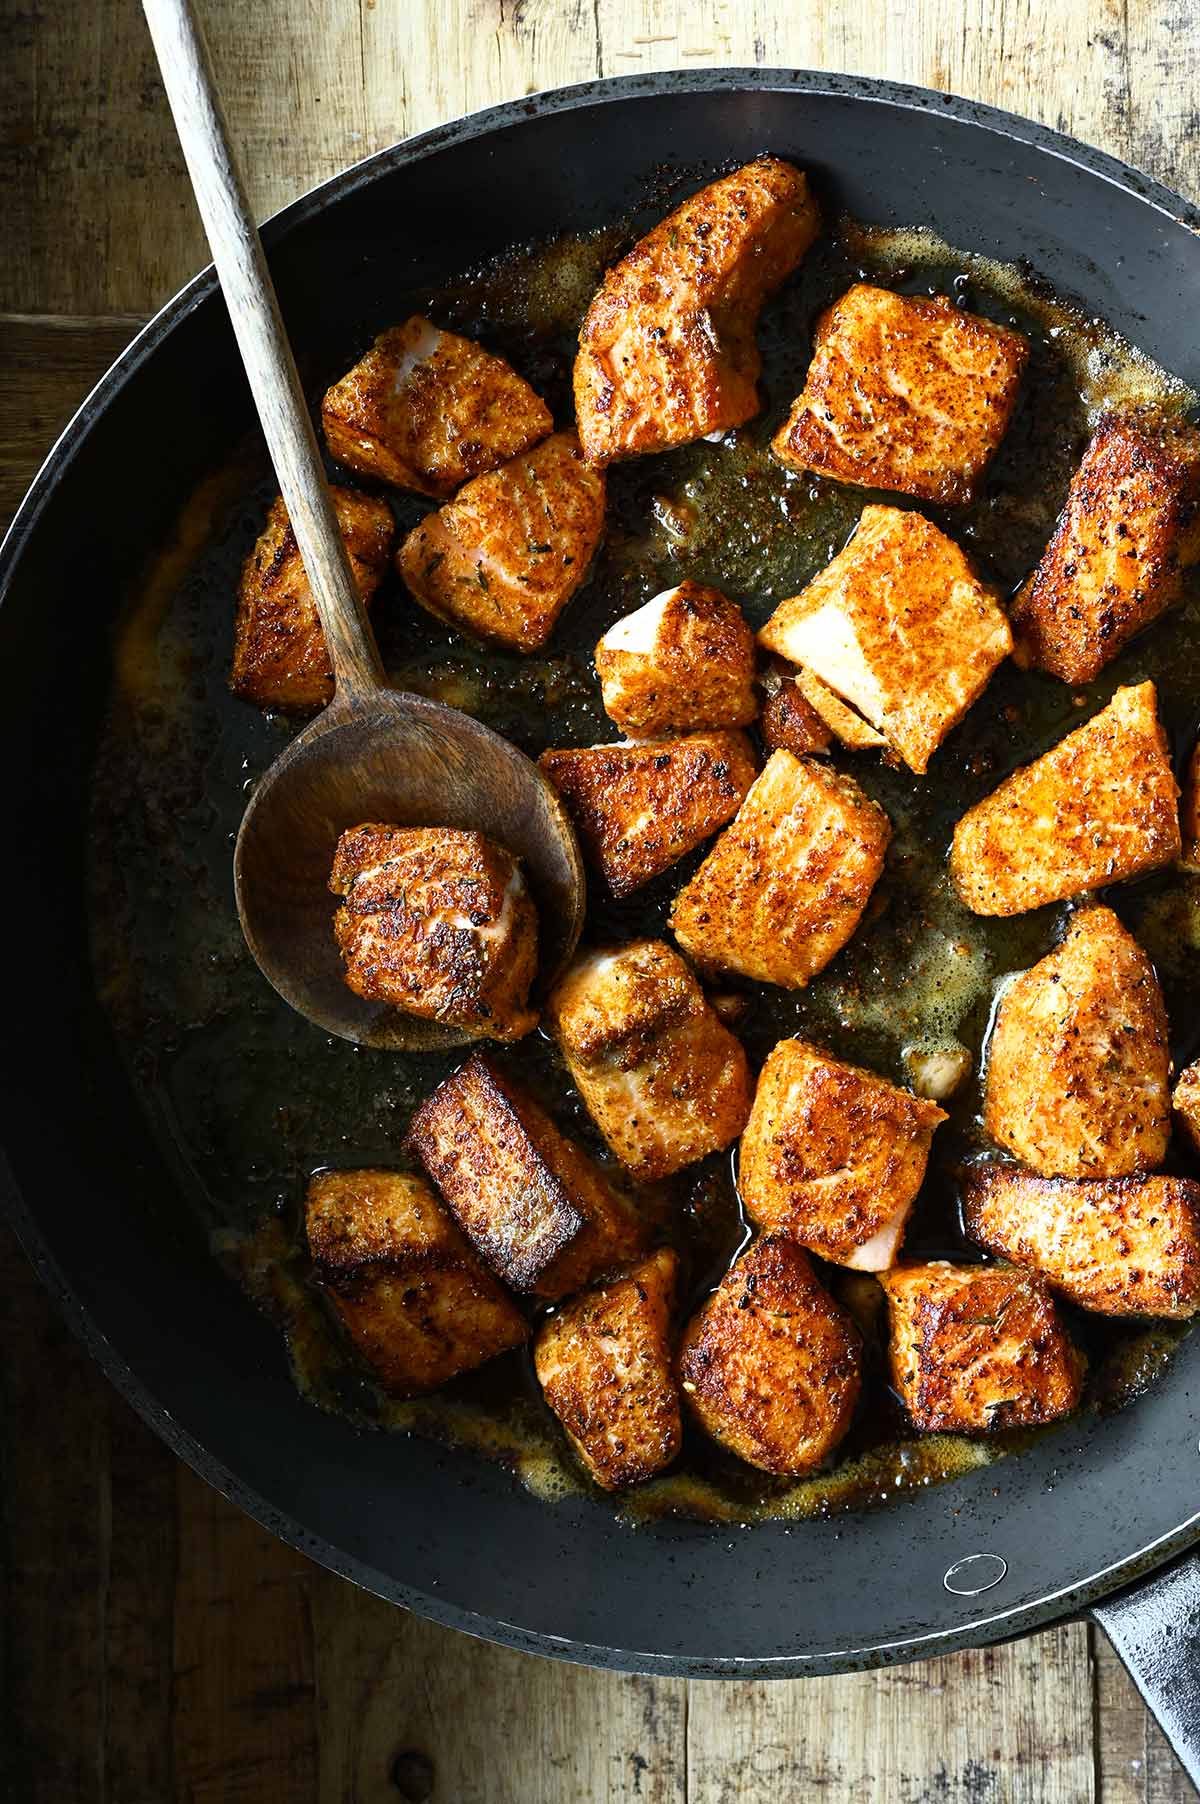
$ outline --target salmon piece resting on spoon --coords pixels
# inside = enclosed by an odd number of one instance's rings
[[[561,612],[587,576],[604,528],[605,476],[585,465],[574,433],[559,433],[495,470],[468,483],[447,506],[430,515],[408,534],[397,555],[397,568],[410,593],[423,608],[470,635],[523,653],[539,649],[547,640]]]
[[[819,214],[803,173],[780,159],[764,156],[697,192],[649,233],[607,275],[589,308],[581,330],[574,378],[577,424],[587,459],[598,464],[681,445],[740,425],[759,411],[758,381],[762,365],[755,338],[758,315],[764,303],[795,268],[819,231]]]
[[[358,995],[482,1036],[510,1042],[531,1031],[538,1017],[527,1001],[537,962],[538,917],[517,858],[479,832],[440,828],[407,829],[367,822],[340,835],[329,887],[344,899],[334,918],[334,932],[345,962],[345,981]]]
[[[493,469],[546,437],[554,429],[550,410],[504,359],[465,337],[442,330],[419,315],[382,334],[362,359],[324,394],[322,420],[329,449],[339,462],[363,475],[440,500],[468,480]]]

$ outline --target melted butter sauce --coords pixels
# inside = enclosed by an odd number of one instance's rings
[[[94,777],[91,881],[96,983],[115,1024],[135,1089],[178,1182],[179,1206],[201,1212],[216,1255],[282,1329],[297,1382],[313,1403],[368,1429],[431,1435],[507,1463],[522,1482],[548,1501],[588,1488],[539,1396],[528,1351],[508,1355],[428,1399],[401,1403],[382,1395],[352,1352],[312,1278],[300,1226],[307,1179],[319,1167],[404,1163],[399,1150],[411,1111],[460,1057],[370,1053],[319,1035],[272,994],[245,951],[232,899],[231,848],[247,793],[295,728],[234,701],[225,689],[237,573],[260,528],[274,486],[256,451],[242,450],[198,488],[117,623],[110,711]],[[544,655],[526,659],[476,647],[414,608],[392,578],[373,609],[384,660],[399,683],[472,712],[528,750],[613,739],[591,667],[591,647],[613,621],[688,576],[736,596],[755,628],[841,549],[867,501],[906,502],[783,471],[768,455],[769,440],[804,381],[815,317],[856,278],[912,292],[941,292],[1028,333],[1034,347],[1015,418],[978,499],[966,508],[928,511],[1009,594],[1042,552],[1092,424],[1109,407],[1190,410],[1196,398],[1110,331],[1019,270],[951,249],[921,230],[885,232],[842,220],[763,316],[764,412],[734,434],[610,471],[607,542]],[[906,1244],[915,1255],[972,1256],[961,1234],[953,1171],[981,1147],[979,1067],[997,986],[1054,944],[1065,910],[1054,907],[1008,921],[971,917],[949,887],[944,858],[955,819],[1013,768],[1041,753],[1123,683],[1153,677],[1180,758],[1193,740],[1200,692],[1200,598],[1194,583],[1181,603],[1080,693],[1006,665],[921,780],[859,753],[834,756],[885,807],[896,829],[887,869],[854,941],[800,994],[747,985],[738,1031],[757,1062],[781,1036],[800,1032],[904,1082],[914,1054],[966,1047],[973,1067],[939,1134]],[[1037,1437],[913,1436],[886,1382],[879,1290],[873,1280],[829,1267],[825,1277],[865,1329],[864,1402],[832,1469],[797,1482],[770,1479],[732,1460],[690,1428],[679,1468],[609,1505],[634,1522],[675,1514],[725,1523],[789,1520],[882,1502],[986,1466]],[[574,332],[601,275],[636,233],[631,225],[531,249],[468,273],[445,289],[396,297],[395,319],[420,309],[503,350],[567,422]],[[717,1280],[747,1236],[729,1156],[709,1160],[643,1199],[647,1217],[683,1250],[689,1310]],[[1167,872],[1108,896],[1159,965],[1182,1063],[1197,1052],[1193,961],[1200,944],[1200,880]],[[1087,1408],[1120,1408],[1152,1383],[1187,1327],[1124,1328],[1068,1312],[1092,1363]],[[551,1041],[541,1033],[498,1055],[603,1162],[609,1162]],[[663,933],[670,902],[702,852],[622,904],[592,887],[588,933],[596,942]],[[388,494],[403,532],[427,511],[419,499]],[[328,346],[324,379],[342,373],[363,346]]]

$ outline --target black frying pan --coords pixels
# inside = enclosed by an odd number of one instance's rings
[[[35,1265],[114,1382],[183,1458],[272,1530],[355,1582],[452,1626],[546,1654],[631,1670],[709,1676],[793,1676],[896,1661],[1010,1636],[1089,1606],[1114,1636],[1194,1774],[1200,1770],[1200,1559],[1187,1558],[1114,1601],[1109,1594],[1173,1560],[1200,1539],[1200,1336],[1184,1344],[1151,1394],[1118,1414],[1074,1420],[1024,1454],[886,1510],[749,1531],[665,1521],[631,1533],[597,1500],[539,1503],[498,1466],[418,1439],[363,1434],[301,1401],[276,1332],[223,1276],[186,1211],[120,1072],[89,974],[83,880],[85,801],[115,608],[150,545],[162,541],[185,496],[251,427],[252,411],[215,281],[205,272],[168,305],[103,380],[52,452],[0,553],[0,653],[8,681],[0,744],[9,782],[3,933],[9,1070],[0,1103],[6,1205]],[[665,165],[716,167],[771,150],[815,171],[833,202],[872,222],[926,223],[953,245],[1031,264],[1189,382],[1200,387],[1200,211],[1122,165],[1044,128],[947,96],[854,78],[749,70],[659,75],[579,87],[493,109],[380,154],[286,209],[265,232],[285,317],[298,348],[363,340],[388,313],[388,293],[439,280],[513,243],[608,222],[642,201]]]

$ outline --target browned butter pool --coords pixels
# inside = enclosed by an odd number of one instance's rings
[[[298,1381],[314,1403],[369,1427],[441,1436],[505,1461],[546,1497],[587,1486],[538,1396],[528,1352],[509,1355],[431,1399],[399,1404],[382,1396],[351,1353],[309,1279],[299,1223],[306,1180],[321,1166],[395,1165],[411,1110],[463,1056],[375,1054],[320,1035],[269,990],[241,940],[232,894],[231,849],[247,792],[295,728],[234,701],[225,689],[237,575],[274,491],[258,448],[243,447],[199,489],[124,610],[114,642],[111,701],[94,779],[90,871],[96,978],[141,1101],[179,1179],[180,1205],[200,1211],[216,1254],[282,1324]],[[570,605],[544,656],[524,659],[474,647],[414,607],[393,577],[373,609],[385,662],[398,683],[465,708],[529,751],[619,737],[601,710],[590,650],[612,621],[685,576],[722,587],[757,626],[842,546],[871,495],[785,472],[768,456],[769,439],[803,381],[816,314],[860,275],[909,292],[940,291],[1029,333],[1034,349],[1014,423],[974,505],[929,513],[1010,593],[1043,548],[1093,420],[1108,406],[1192,410],[1196,398],[1028,273],[951,250],[918,231],[883,233],[842,221],[765,313],[763,413],[725,439],[611,469],[608,534],[590,582]],[[997,982],[1049,949],[1064,911],[1052,908],[1004,922],[968,915],[947,884],[945,856],[954,820],[1011,769],[1041,752],[1126,682],[1153,677],[1178,757],[1191,745],[1200,712],[1200,586],[1193,582],[1182,602],[1081,692],[1006,665],[921,779],[860,754],[834,755],[886,809],[896,829],[886,871],[855,940],[803,993],[749,984],[739,1031],[757,1062],[779,1037],[800,1032],[904,1082],[918,1053],[965,1045],[974,1069],[939,1136],[906,1244],[913,1254],[964,1254],[953,1171],[979,1145],[977,1068]],[[674,1511],[725,1522],[799,1516],[873,1502],[984,1466],[1030,1437],[913,1436],[886,1384],[875,1281],[829,1268],[827,1279],[864,1325],[869,1355],[863,1405],[833,1469],[800,1482],[774,1480],[738,1464],[690,1429],[679,1468],[613,1505],[631,1518]],[[418,309],[501,348],[568,421],[573,334],[602,272],[635,233],[632,226],[521,251],[438,292],[399,294],[383,327]],[[1200,879],[1168,872],[1108,895],[1159,965],[1180,1063],[1200,1040],[1194,969],[1200,942]],[[684,1251],[689,1307],[714,1283],[745,1236],[728,1156],[692,1168],[645,1199],[646,1212]],[[1185,1328],[1123,1328],[1069,1312],[1091,1362],[1087,1408],[1116,1408],[1149,1384]],[[551,1042],[539,1034],[499,1055],[600,1158],[605,1155]],[[619,906],[592,887],[587,935],[596,941],[664,932],[668,904],[701,853]],[[325,346],[307,370],[314,396],[365,347]],[[392,495],[402,531],[427,504]]]

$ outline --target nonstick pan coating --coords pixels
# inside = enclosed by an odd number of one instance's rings
[[[149,548],[164,541],[185,497],[252,427],[252,413],[220,297],[208,272],[170,303],[104,380],[54,450],[0,553],[10,876],[3,895],[9,1060],[0,1108],[7,1204],[32,1260],[109,1376],[183,1458],[270,1529],[360,1584],[447,1624],[546,1654],[650,1672],[785,1676],[907,1658],[1016,1633],[1077,1607],[1191,1544],[1197,1532],[1199,1338],[1184,1343],[1154,1391],[1121,1413],[1072,1421],[1025,1453],[882,1510],[751,1530],[669,1521],[631,1530],[590,1497],[541,1503],[499,1466],[420,1440],[360,1432],[304,1403],[291,1382],[280,1337],[222,1273],[177,1194],[127,1087],[92,989],[84,910],[85,808],[89,766],[106,688],[111,623]],[[301,355],[331,338],[364,341],[388,314],[390,292],[447,276],[515,243],[606,223],[642,203],[671,168],[711,170],[770,150],[815,171],[826,198],[873,223],[926,224],[954,245],[1031,265],[1186,380],[1200,387],[1200,214],[1147,179],[1048,130],[946,96],[850,78],[772,71],[716,71],[641,77],[567,90],[494,109],[383,153],[296,202],[265,233],[286,319]]]

